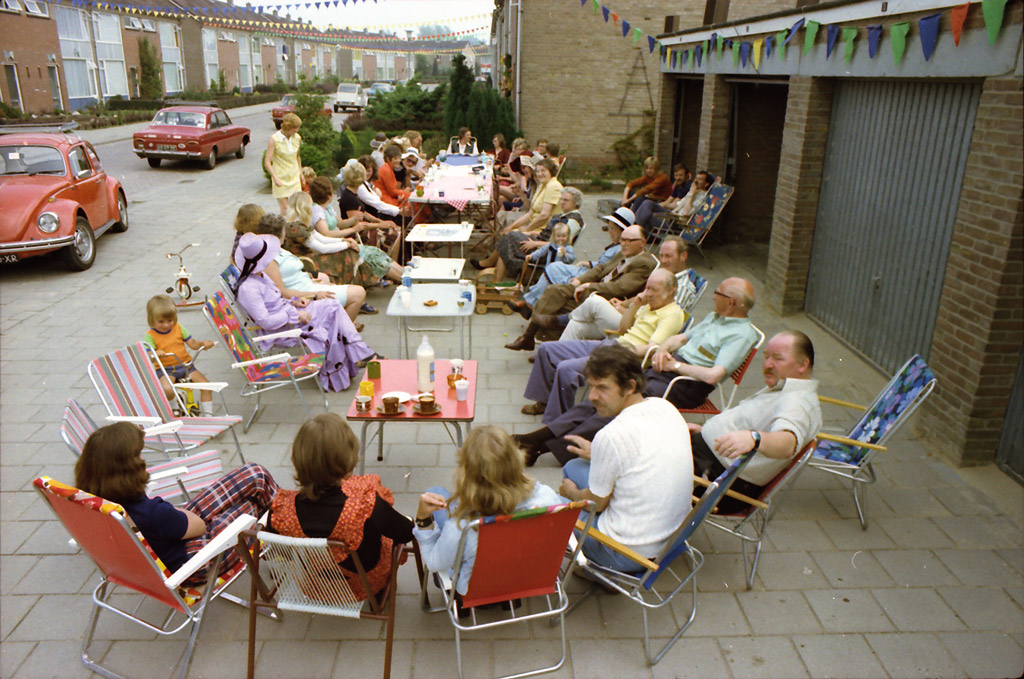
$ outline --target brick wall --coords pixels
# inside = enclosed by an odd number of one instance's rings
[[[55,105],[50,85],[48,66],[61,66],[55,19],[4,12],[0,12],[0,43],[4,51],[11,51],[15,54],[13,60],[3,60],[3,66],[16,65],[20,88],[22,105],[26,112],[37,113],[52,111]],[[0,89],[4,102],[10,103],[12,99],[4,68],[0,72]],[[67,107],[66,84],[60,67],[60,89],[64,93],[62,109]],[[58,62],[52,64],[48,59],[49,54],[56,54]]]
[[[191,88],[201,90],[208,90],[210,81],[206,78],[205,69],[201,25],[198,21],[190,19],[183,19],[180,24],[182,45],[181,49],[182,61],[185,71],[185,89]]]
[[[938,379],[938,388],[925,406],[920,429],[930,445],[962,465],[993,461],[998,444],[1008,401],[1024,339],[1024,279],[1022,275],[1024,224],[1021,187],[1024,183],[1021,160],[1024,155],[1024,89],[1021,78],[986,78],[980,100],[958,209],[929,361]]]
[[[818,201],[832,105],[833,81],[828,79],[791,76],[777,184],[766,276],[765,301],[769,308],[781,314],[797,312],[803,308]]]
[[[723,76],[712,74],[707,74],[704,81],[696,169],[706,170],[717,176],[725,174],[728,157],[731,96],[732,89]]]
[[[729,5],[727,21],[733,21],[796,8],[797,4],[796,0],[732,0]]]
[[[267,45],[261,44],[260,53],[260,82],[264,84],[271,85],[276,82],[276,48],[272,45]]]
[[[231,91],[235,87],[239,85],[239,71],[240,67],[239,52],[239,46],[237,42],[223,40],[219,38],[220,31],[218,30],[217,50],[218,52],[218,64],[219,70],[223,72],[225,77],[225,84],[227,91]],[[247,34],[241,34],[243,40],[249,35]]]

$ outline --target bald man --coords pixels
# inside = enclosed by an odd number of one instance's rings
[[[511,350],[533,350],[535,346],[535,336],[540,329],[559,330],[565,327],[559,321],[559,314],[566,314],[574,309],[593,293],[608,298],[626,299],[636,294],[645,286],[648,277],[658,264],[657,259],[644,250],[644,235],[642,229],[634,225],[624,229],[620,239],[621,251],[618,256],[602,266],[594,267],[566,284],[552,285],[546,288],[535,306],[529,323],[523,335],[504,347]]]

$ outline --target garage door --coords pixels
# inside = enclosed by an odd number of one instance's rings
[[[928,356],[981,85],[975,82],[862,81],[846,80],[836,84],[813,243],[805,307],[808,314],[888,372],[893,371],[913,353]]]

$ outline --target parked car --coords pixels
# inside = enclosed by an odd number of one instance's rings
[[[340,83],[334,96],[333,105],[333,109],[336,113],[349,108],[362,109],[366,103],[366,98],[362,88],[358,83]]]
[[[233,152],[238,159],[245,156],[245,146],[250,142],[250,128],[233,124],[226,113],[213,103],[183,103],[160,109],[148,128],[133,134],[133,149],[138,157],[147,159],[150,167],[157,168],[163,159],[197,159],[205,162],[207,169],[214,169],[218,155],[223,156]]]
[[[11,263],[59,249],[70,269],[87,270],[95,260],[95,238],[108,230],[122,232],[128,229],[127,195],[119,181],[105,173],[94,147],[69,131],[73,126],[50,127],[37,125],[0,127],[0,263]]]
[[[296,107],[295,94],[285,94],[278,106],[274,107],[271,112],[272,118],[276,128],[280,129],[284,115],[294,112]],[[332,114],[331,105],[325,101],[325,105],[320,114],[329,118]]]
[[[368,101],[378,94],[381,93],[388,93],[394,91],[394,87],[390,83],[384,82],[375,82],[366,90],[366,100]]]

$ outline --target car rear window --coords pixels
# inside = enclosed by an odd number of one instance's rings
[[[287,106],[295,104],[295,99],[293,95],[285,95],[281,101],[281,106]]]
[[[4,175],[27,174],[31,175],[40,174],[61,175],[65,174],[65,166],[62,154],[57,148],[46,146],[19,146],[0,146],[0,174]]]
[[[174,111],[159,111],[152,122],[156,125],[175,125],[197,127],[205,127],[205,115],[201,113]]]
[[[357,94],[359,91],[359,86],[355,84],[342,84],[338,86],[338,92],[340,93]]]

